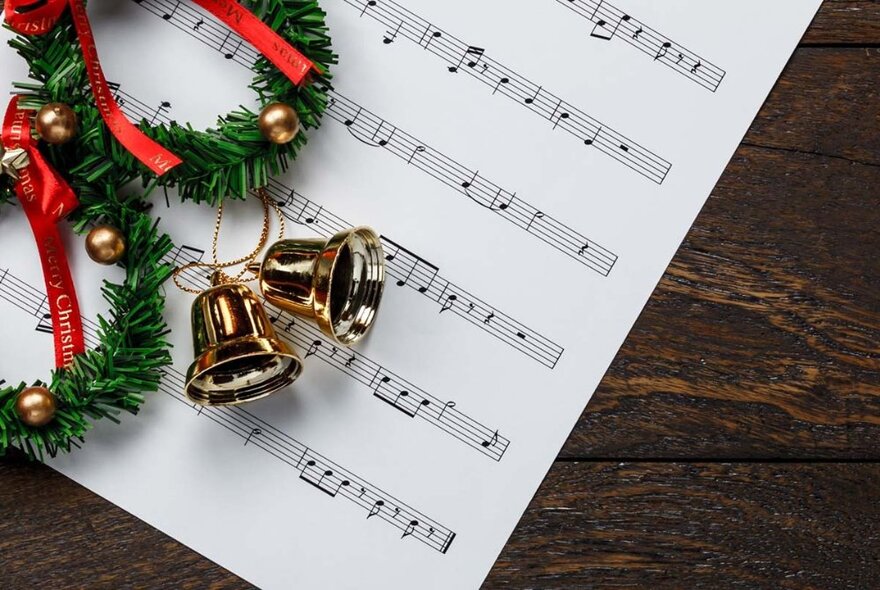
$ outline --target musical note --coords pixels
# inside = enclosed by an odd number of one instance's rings
[[[570,118],[570,114],[562,109],[563,104],[561,100],[560,100],[555,107],[554,110],[549,119],[553,124],[553,129],[557,128],[561,122]]]
[[[170,21],[177,12],[180,6],[180,2],[176,2],[172,12],[168,13],[167,11],[162,17],[165,21]]]
[[[407,161],[408,164],[412,164],[413,161],[417,155],[426,152],[426,147],[424,146],[418,145],[413,148],[410,156]]]
[[[499,434],[497,430],[493,435],[491,439],[487,441],[484,441],[481,443],[483,447],[487,447],[486,448],[494,446],[498,444],[499,436]]]
[[[671,42],[666,41],[659,48],[654,58],[655,62],[656,61],[666,56],[670,47],[672,46]]]
[[[524,103],[530,105],[534,103],[540,95],[543,89],[542,87],[538,87],[532,96],[530,96],[524,99]]]
[[[36,327],[36,331],[41,333],[48,334],[53,334],[54,332],[51,313],[47,312],[40,317],[38,323]]]
[[[438,30],[431,31],[433,30],[430,24],[425,28],[424,32],[418,42],[418,44],[423,46],[427,50],[430,46],[433,41],[442,38],[442,32]]]
[[[448,71],[455,74],[459,69],[466,59],[471,58],[467,63],[468,68],[474,68],[481,63],[480,62],[485,52],[485,49],[473,46],[468,46],[462,54],[460,59],[457,64],[448,67]],[[488,68],[488,64],[483,64],[485,70]],[[472,56],[477,57],[474,60]]]
[[[347,500],[367,514],[367,518],[379,515],[379,521],[393,527],[406,537],[412,537],[429,548],[445,554],[449,548],[449,540],[455,538],[455,533],[435,520],[396,499],[390,514],[385,499],[392,497],[374,485],[356,476],[264,420],[239,407],[213,408],[195,404],[198,408],[197,416],[207,419],[206,423],[215,425],[237,435],[248,445],[279,461],[279,465],[293,468],[299,479],[330,497]],[[0,277],[0,305],[6,303],[30,316],[34,314],[34,303],[46,299],[41,290],[17,278],[6,270]],[[159,392],[188,407],[194,407],[183,392],[185,376],[171,365],[161,371],[162,378],[158,385]],[[99,342],[100,325],[86,316],[83,320],[84,335],[88,346],[94,348]],[[420,530],[436,531],[420,535]],[[7,383],[0,379],[0,385]]]
[[[449,171],[464,168],[461,164],[430,148],[426,144],[392,126],[395,138],[393,149],[387,148],[388,152],[397,156],[443,183],[458,188],[460,192],[476,203],[496,212],[508,212],[508,207],[494,207],[489,197],[511,192],[498,193],[500,188],[475,174],[469,185],[463,184],[468,181],[467,177],[459,179]],[[594,249],[592,256],[576,257],[576,245],[564,243],[572,233],[571,228],[548,218],[545,222],[551,232],[544,232],[533,234],[560,251],[592,269],[606,276],[617,256],[604,249]],[[329,94],[334,106],[326,111],[329,116],[343,124],[361,141],[375,133],[377,125],[386,120],[367,112],[362,106],[331,90]],[[649,174],[656,182],[661,182],[669,168],[668,164],[661,163],[650,153],[639,149],[632,156],[638,156],[639,166],[653,166],[657,164],[656,173]],[[612,131],[606,131],[602,134],[596,134],[596,147],[604,153],[614,153],[617,159],[622,151],[609,141],[622,137]],[[566,130],[582,138],[581,128],[586,116],[565,103],[561,103],[564,107],[563,112],[569,113],[571,124],[565,126]],[[512,201],[509,207],[511,215],[504,217],[511,223],[524,227]],[[190,28],[181,23],[174,23],[182,29],[191,34]],[[587,129],[596,129],[596,125],[590,123]],[[575,235],[574,239],[578,245],[582,241]],[[515,205],[525,207],[524,203],[517,201]],[[394,3],[383,1],[383,7]],[[537,89],[533,95],[539,96]],[[560,240],[559,235],[567,236]],[[407,29],[403,27],[400,35]],[[430,27],[426,34],[430,34]],[[490,81],[494,85],[496,80]]]
[[[531,217],[528,224],[527,229],[531,229],[534,223],[538,220],[544,219],[545,215],[542,211],[535,211]]]
[[[334,471],[331,469],[323,469],[317,466],[317,462],[313,459],[306,462],[305,466],[301,472],[299,478],[331,497],[336,497],[341,489],[350,485],[350,481],[339,479],[334,482]]]
[[[219,50],[227,60],[231,60],[236,57],[243,43],[243,40],[239,38],[236,42],[233,38],[233,34],[229,30],[219,46]],[[235,47],[227,48],[227,44],[231,45]]]
[[[171,107],[171,103],[167,101],[162,101],[156,109],[152,116],[150,120],[151,124],[155,124],[156,121],[163,113],[168,111]]]
[[[619,9],[604,1],[588,0],[555,0],[561,5],[582,17],[592,25],[589,36],[605,41],[617,38],[653,58],[655,62],[660,61],[701,86],[713,92],[717,90],[726,75],[724,70],[715,66]],[[666,59],[670,53],[676,56],[675,60]]]
[[[323,343],[319,340],[314,340],[308,349],[306,353],[304,358],[308,358],[316,354]]]
[[[412,283],[417,283],[417,290],[421,293],[425,293],[430,290],[438,276],[439,268],[389,239],[385,238],[384,242],[392,246],[391,253],[386,255],[386,262],[398,261],[398,266],[402,266],[406,269],[404,273],[398,273],[396,267],[394,273],[397,277],[396,285],[400,287],[408,286]]]
[[[456,404],[457,403],[453,401],[449,401],[444,404],[440,413],[438,417],[438,419],[442,419],[447,410],[449,410],[455,408]]]
[[[388,274],[400,287],[407,287],[431,298],[442,306],[444,298],[436,296],[438,292],[444,294],[450,290],[464,297],[467,302],[466,309],[456,305],[451,311],[459,316],[472,312],[474,303],[482,310],[492,310],[499,322],[476,324],[506,343],[548,367],[554,367],[564,349],[535,332],[526,328],[494,307],[483,302],[465,290],[442,278],[438,267],[386,236],[381,236]],[[282,213],[287,219],[303,224],[303,218],[309,217],[319,211],[326,224],[323,228],[309,226],[319,234],[324,236],[352,227],[351,223],[322,208],[291,188],[273,179],[267,187],[271,196],[281,203]],[[505,210],[518,204],[513,195],[497,188],[495,197],[488,206],[492,210]],[[515,336],[516,330],[530,334],[530,341],[526,344]],[[475,183],[483,182],[478,176],[471,176]],[[572,244],[573,251],[578,248],[578,244]],[[339,352],[334,346],[332,356]],[[302,343],[307,346],[311,339]],[[279,324],[277,316],[273,323]]]
[[[453,308],[454,305],[458,298],[456,294],[451,294],[447,296],[445,301],[439,313],[443,314],[442,313],[449,310]]]
[[[510,83],[510,78],[505,76],[498,79],[498,81],[495,86],[492,93],[493,95],[498,92],[502,85],[506,85]]]
[[[382,131],[388,124],[383,120],[373,134],[371,138],[375,144],[381,147],[385,147],[391,140],[396,132],[396,128],[390,125],[390,132],[387,132],[383,138],[379,139],[382,135]]]
[[[402,539],[413,534],[416,529],[419,525],[419,522],[416,520],[411,520],[405,529],[401,538]]]
[[[383,40],[383,44],[390,44],[394,42],[398,35],[403,22],[399,22],[396,28],[393,32],[387,30]]]
[[[382,509],[385,505],[384,500],[377,500],[373,505],[368,514],[367,519],[380,514]]]
[[[625,14],[615,22],[613,28],[609,27],[609,23],[605,20],[601,18],[597,19],[591,33],[591,37],[598,38],[604,40],[611,40],[616,35],[618,30],[622,24],[630,20],[630,16]]]
[[[248,435],[245,441],[244,446],[248,446],[247,445],[251,440],[254,436],[258,436],[262,435],[262,430],[258,428],[253,428]],[[200,408],[200,412],[205,408],[201,407]]]

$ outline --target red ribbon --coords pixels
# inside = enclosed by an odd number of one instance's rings
[[[2,130],[2,144],[5,149],[23,148],[28,154],[30,162],[20,173],[20,179],[14,187],[32,228],[40,255],[47,292],[47,298],[53,325],[56,367],[61,368],[70,365],[76,355],[85,351],[82,321],[74,286],[62,240],[56,223],[78,206],[78,201],[73,191],[43,157],[32,140],[31,133],[31,122],[34,112],[19,109],[17,96],[10,103],[4,118]]]
[[[183,162],[178,157],[148,137],[125,117],[110,90],[99,61],[94,38],[83,0],[5,0],[5,14],[7,22],[17,33],[35,35],[45,34],[54,28],[66,7],[70,7],[97,107],[109,129],[120,143],[140,161],[159,177]],[[252,13],[233,0],[193,0],[213,14],[246,40],[265,56],[295,84],[300,85],[312,69],[321,70]]]

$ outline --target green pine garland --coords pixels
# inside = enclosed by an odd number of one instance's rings
[[[108,317],[98,318],[98,346],[77,357],[69,368],[54,371],[48,386],[56,398],[57,412],[54,421],[38,429],[25,425],[16,415],[15,402],[25,384],[0,389],[0,453],[12,445],[23,449],[33,458],[43,458],[45,452],[53,457],[59,450],[69,451],[90,427],[90,420],[109,418],[115,421],[120,410],[135,413],[143,401],[144,392],[157,390],[162,368],[171,362],[166,339],[167,329],[163,319],[164,301],[160,288],[174,270],[161,259],[174,247],[169,237],[158,233],[155,222],[143,211],[145,203],[138,197],[126,202],[119,201],[111,188],[100,196],[101,203],[97,204],[98,194],[89,195],[90,204],[79,215],[81,227],[93,216],[121,229],[126,237],[126,253],[120,264],[126,271],[125,280],[120,284],[105,282],[102,292],[111,309]]]
[[[36,429],[23,424],[15,412],[15,400],[26,384],[0,388],[0,455],[12,446],[22,448],[34,459],[67,451],[78,445],[94,420],[106,418],[116,421],[120,411],[137,412],[147,392],[157,391],[163,368],[171,363],[161,288],[174,269],[160,261],[174,247],[169,237],[159,232],[144,199],[157,187],[177,187],[182,198],[216,205],[226,197],[245,198],[249,191],[266,185],[271,176],[283,171],[307,141],[303,132],[293,142],[280,146],[268,143],[257,129],[258,114],[243,108],[218,119],[217,128],[199,132],[184,124],[156,125],[141,120],[140,129],[183,159],[185,163],[158,179],[112,138],[95,106],[79,45],[69,14],[46,36],[17,36],[9,44],[29,62],[31,82],[16,84],[23,108],[37,109],[51,101],[71,105],[80,120],[77,138],[64,146],[39,145],[42,153],[77,192],[81,205],[69,218],[79,234],[102,222],[118,227],[126,237],[127,251],[120,264],[127,273],[121,285],[106,281],[102,292],[111,309],[109,317],[99,319],[98,346],[77,357],[71,367],[54,371],[48,385],[59,405],[54,421]],[[329,66],[335,62],[321,8],[313,0],[244,0],[240,1],[320,67],[325,74],[315,75],[314,84],[296,87],[264,57],[258,61],[252,86],[262,103],[283,102],[297,109],[303,129],[317,128],[328,103]],[[0,204],[15,201],[14,182],[0,174]],[[142,195],[124,196],[123,187],[140,178],[146,191]]]
[[[308,140],[304,131],[287,145],[273,145],[265,140],[258,128],[258,113],[244,107],[219,118],[216,128],[200,132],[187,124],[150,125],[147,121],[140,121],[141,130],[185,161],[160,179],[156,177],[110,136],[94,102],[85,65],[69,12],[46,36],[18,36],[10,44],[29,64],[31,78],[37,82],[16,84],[24,107],[37,108],[50,102],[61,102],[72,106],[79,118],[80,134],[76,141],[89,149],[73,151],[66,146],[47,150],[51,161],[60,170],[66,171],[75,190],[83,183],[88,184],[111,181],[118,170],[125,170],[134,178],[141,178],[145,186],[177,187],[182,198],[216,205],[225,197],[244,199],[249,191],[266,185],[269,178],[284,171]],[[297,110],[303,130],[317,128],[328,105],[329,67],[336,62],[325,22],[325,13],[314,0],[244,0],[240,2],[321,68],[322,74],[312,73],[312,83],[296,86],[266,58],[260,58],[255,65],[255,77],[250,87],[256,91],[261,107],[277,101],[287,104]],[[0,202],[12,198],[12,182],[0,179]],[[78,161],[72,155],[83,156]]]

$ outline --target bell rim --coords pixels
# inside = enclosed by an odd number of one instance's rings
[[[365,225],[338,232],[328,240],[317,262],[313,284],[315,318],[322,332],[329,336],[337,343],[348,346],[357,342],[367,335],[374,325],[378,309],[383,295],[385,278],[385,258],[380,236],[375,230]],[[346,337],[340,337],[334,328],[330,303],[332,296],[332,280],[341,248],[357,236],[361,237],[378,252],[379,275],[373,282],[377,291],[373,296],[367,321],[362,319],[355,323],[360,327],[356,331],[350,330]],[[357,312],[357,316],[363,318],[362,310]],[[334,256],[327,256],[330,252]]]
[[[264,337],[239,338],[233,342],[222,343],[211,349],[205,351],[197,357],[190,365],[187,372],[184,390],[188,399],[201,405],[214,407],[242,405],[268,397],[290,385],[299,378],[303,370],[303,363],[299,355],[278,338]],[[284,378],[286,383],[282,386],[255,395],[238,398],[228,401],[214,401],[193,395],[191,391],[195,381],[211,370],[233,361],[253,357],[270,356],[287,358],[293,361]],[[236,349],[236,355],[210,361],[211,357],[216,357],[228,353],[232,349]]]

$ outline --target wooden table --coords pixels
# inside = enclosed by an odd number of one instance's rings
[[[487,589],[672,588],[767,588],[868,589],[880,587],[880,141],[880,1],[828,0],[742,145],[487,581]],[[6,590],[38,588],[251,588],[245,582],[49,469],[12,457],[0,462],[0,586]]]

